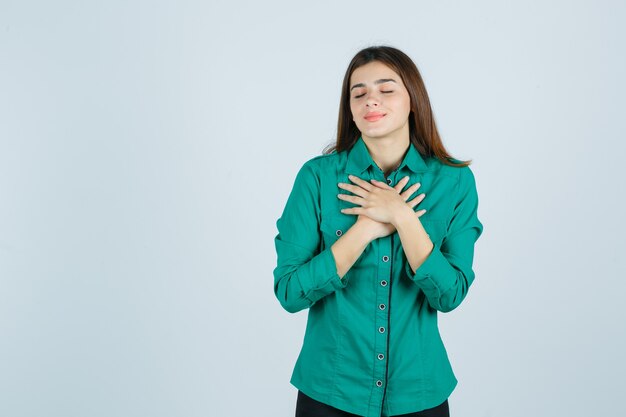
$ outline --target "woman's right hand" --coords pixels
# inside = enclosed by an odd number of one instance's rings
[[[394,225],[390,223],[382,223],[372,219],[364,214],[359,214],[355,225],[358,224],[369,232],[372,240],[390,235],[396,231],[396,229]],[[398,182],[393,188],[402,196],[405,202],[422,184],[415,184],[402,192],[401,191],[408,182],[409,177],[405,177]],[[412,209],[420,203],[426,197],[423,193],[407,203]],[[421,217],[426,212],[425,208],[416,212],[415,213],[417,217]]]

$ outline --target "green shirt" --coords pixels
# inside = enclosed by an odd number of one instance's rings
[[[475,275],[472,268],[475,243],[482,233],[483,227],[477,216],[478,199],[474,176],[470,168],[448,166],[433,157],[422,157],[411,142],[400,166],[386,177],[373,160],[361,136],[349,151],[316,156],[305,162],[298,173],[282,214],[276,223],[278,233],[275,238],[277,265],[273,272],[275,295],[284,309],[292,313],[308,309],[307,325],[303,343],[290,382],[305,394],[316,400],[348,412],[369,417],[399,415],[434,407],[447,400],[457,383],[437,326],[438,312],[448,312],[456,308],[466,296]],[[410,176],[407,187],[419,181],[422,185],[408,200],[424,192],[427,196],[414,210],[428,209],[419,219],[435,246],[414,274],[405,255],[397,232],[372,241],[342,279],[337,273],[336,263],[330,247],[356,222],[357,216],[341,213],[339,209],[357,206],[337,197],[337,193],[350,193],[338,187],[339,182],[350,183],[349,173],[367,181],[374,179],[394,185],[406,175]]]

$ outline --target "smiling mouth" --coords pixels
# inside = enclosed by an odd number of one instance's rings
[[[378,115],[366,116],[365,119],[370,122],[374,122],[379,120],[386,116],[384,115],[386,114],[380,114]]]

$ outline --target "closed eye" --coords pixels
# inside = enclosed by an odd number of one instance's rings
[[[390,91],[381,91],[381,92],[386,94],[391,93],[394,91],[392,90]],[[363,94],[355,96],[353,97],[355,98],[359,98],[365,95],[365,93],[363,93]]]

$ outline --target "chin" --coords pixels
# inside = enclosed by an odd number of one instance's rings
[[[375,129],[371,129],[369,130],[361,131],[362,133],[363,134],[371,138],[381,138],[389,135],[391,132],[384,130],[386,131]]]

